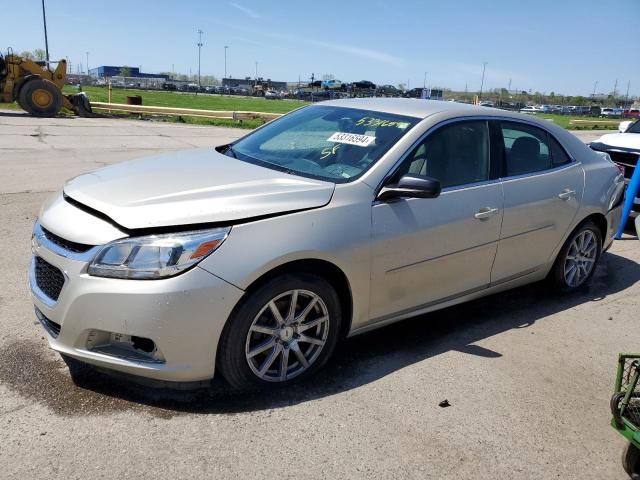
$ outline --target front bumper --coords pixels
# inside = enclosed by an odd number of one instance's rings
[[[232,310],[242,296],[243,291],[198,267],[171,278],[159,280],[127,280],[89,276],[86,272],[90,258],[75,254],[65,255],[65,251],[41,238],[33,244],[33,258],[30,268],[30,284],[37,315],[45,327],[50,346],[58,352],[98,367],[166,382],[195,382],[211,379],[214,374],[217,345],[223,327]],[[154,358],[121,354],[117,349],[97,348],[94,342],[97,332],[110,332],[126,339],[132,336],[153,340],[158,354]],[[48,295],[37,285],[35,270],[36,256],[58,269],[64,274],[64,284],[56,301]]]

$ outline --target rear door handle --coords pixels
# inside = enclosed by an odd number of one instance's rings
[[[569,199],[577,193],[575,192],[577,191],[566,188],[568,189],[564,189],[561,193],[558,194],[558,198],[562,199],[563,200],[567,200]]]
[[[478,212],[474,214],[474,218],[477,219],[481,220],[486,219],[498,213],[500,209],[489,207],[482,207]]]

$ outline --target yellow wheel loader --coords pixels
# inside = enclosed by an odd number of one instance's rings
[[[16,101],[22,109],[34,116],[45,117],[52,117],[57,115],[63,106],[81,116],[87,116],[91,114],[90,104],[85,94],[63,95],[62,90],[65,81],[67,65],[65,60],[60,60],[53,71],[47,62],[35,61],[15,55],[10,50],[5,57],[0,52],[0,102],[9,103]]]

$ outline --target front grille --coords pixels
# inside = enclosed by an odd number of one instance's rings
[[[36,256],[35,259],[35,281],[38,288],[48,297],[55,301],[57,301],[65,281],[63,273],[58,269],[41,258]]]
[[[54,234],[43,227],[41,227],[44,234],[47,239],[53,243],[66,250],[76,253],[83,253],[93,248],[93,246],[74,242],[68,240]]]
[[[638,161],[638,154],[619,152],[608,151],[608,153],[614,162],[625,167],[625,178],[630,179],[637,165]]]
[[[38,319],[41,323],[45,329],[52,337],[57,338],[59,335],[61,327],[58,323],[54,322],[45,316],[40,310],[36,308],[36,315]]]

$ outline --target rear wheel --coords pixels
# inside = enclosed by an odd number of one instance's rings
[[[574,291],[588,285],[595,271],[596,264],[600,257],[602,249],[602,235],[598,226],[593,221],[586,221],[577,228],[569,237],[563,246],[555,262],[549,277],[553,285],[562,291]]]
[[[219,348],[218,367],[225,378],[232,386],[242,389],[253,387],[263,388],[283,386],[310,375],[324,365],[332,353],[338,340],[341,318],[339,299],[334,289],[322,278],[308,274],[288,274],[271,280],[251,294],[232,315],[224,329]]]
[[[21,88],[18,97],[18,104],[29,113],[35,116],[44,117],[51,117],[57,115],[62,106],[62,94],[59,88],[51,81],[44,79],[34,79],[26,82]]]

